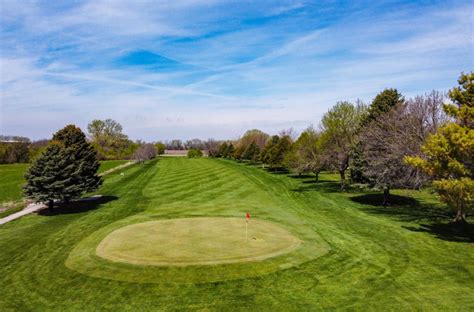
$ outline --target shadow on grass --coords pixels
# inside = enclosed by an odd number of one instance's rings
[[[350,197],[352,201],[368,206],[365,211],[373,214],[384,215],[396,218],[402,221],[413,221],[415,222],[430,221],[434,222],[449,219],[451,216],[450,212],[438,206],[421,202],[412,197],[397,195],[390,195],[390,205],[384,207],[381,205],[383,201],[383,194],[367,194]]]
[[[55,203],[54,211],[50,211],[50,210],[46,208],[41,210],[38,214],[45,216],[49,216],[63,214],[70,214],[81,213],[97,209],[100,205],[112,201],[119,199],[115,196],[105,196],[97,197],[92,197],[80,199],[76,201],[72,201],[68,204],[62,203]]]
[[[385,207],[381,206],[383,194],[366,194],[352,197],[351,200],[358,203],[369,206],[363,210],[373,214],[388,216],[406,222],[416,222],[420,226],[403,226],[405,229],[416,232],[424,232],[443,240],[458,242],[465,242],[470,243],[474,242],[474,224],[466,224],[448,223],[447,221],[452,220],[453,216],[452,212],[446,208],[431,204],[424,203],[414,198],[405,196],[395,195],[390,196],[391,205]]]
[[[466,224],[446,223],[437,223],[433,224],[423,224],[418,227],[403,227],[409,230],[417,232],[423,232],[431,234],[440,239],[450,241],[459,242],[474,243],[474,224],[464,223]]]
[[[310,178],[306,180],[303,180],[300,186],[292,190],[295,192],[300,192],[298,193],[316,191],[327,193],[331,193],[342,192],[341,190],[340,183],[338,182],[321,179],[320,178],[317,182],[314,176],[310,176]],[[343,192],[347,192],[351,190],[346,190]]]

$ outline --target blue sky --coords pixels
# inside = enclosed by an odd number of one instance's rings
[[[177,138],[236,138],[248,128],[258,128],[273,133],[292,127],[298,131],[312,124],[317,125],[322,115],[338,101],[361,99],[368,102],[380,91],[388,87],[398,88],[407,98],[433,89],[444,91],[454,86],[461,71],[474,70],[473,1],[220,1],[210,0],[156,1],[24,1],[0,0],[0,41],[1,52],[0,75],[0,134],[21,135],[36,139],[50,137],[53,132],[69,123],[75,123],[85,129],[89,120],[111,118],[121,122],[130,138],[150,141]]]

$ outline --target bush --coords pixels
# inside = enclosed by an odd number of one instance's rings
[[[202,151],[197,149],[192,149],[188,150],[187,156],[190,158],[202,157],[203,155]]]

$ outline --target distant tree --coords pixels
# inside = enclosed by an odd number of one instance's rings
[[[258,161],[259,161],[260,151],[260,149],[258,145],[254,142],[252,142],[246,149],[242,155],[242,159],[248,160],[254,163]]]
[[[299,174],[312,172],[311,173],[315,173],[317,181],[320,171],[324,168],[325,162],[325,157],[323,147],[322,135],[311,127],[302,132],[298,139],[293,144],[290,150],[285,157],[285,162],[289,168],[291,170]]]
[[[25,163],[29,161],[29,149],[30,141],[27,137],[13,136],[6,136],[0,135],[0,164]]]
[[[259,149],[263,149],[270,138],[270,136],[266,133],[260,130],[256,129],[252,129],[245,132],[245,133],[239,140],[236,147],[243,146],[245,150],[251,143],[255,143],[259,148]]]
[[[144,143],[146,144],[141,144],[134,154],[133,158],[137,161],[139,162],[143,162],[147,160],[150,160],[154,158],[158,155],[158,151],[155,145],[150,143]]]
[[[218,151],[219,157],[228,157],[227,152],[228,154],[228,146],[229,146],[227,142],[223,142],[219,147],[219,153]]]
[[[202,157],[203,155],[202,151],[198,149],[191,149],[189,150],[188,150],[187,154],[188,158],[195,158]]]
[[[406,157],[405,161],[409,164],[424,171],[434,179],[433,185],[441,200],[449,205],[455,212],[454,222],[461,223],[467,223],[466,214],[474,209],[474,84],[474,73],[462,74],[458,80],[459,86],[450,90],[449,96],[454,104],[444,104],[444,111],[455,120],[442,126],[433,135],[429,136],[422,148],[423,156]]]
[[[45,150],[49,142],[48,140],[44,139],[42,140],[40,140],[32,142],[29,146],[29,158],[31,162],[33,160]]]
[[[386,89],[376,95],[369,107],[365,115],[362,117],[358,133],[363,134],[371,122],[400,104],[404,103],[404,99],[397,89]],[[363,158],[363,152],[364,148],[363,143],[356,136],[356,141],[353,146],[350,157],[350,177],[352,182],[361,183],[370,183],[365,174],[367,164],[367,160]]]
[[[103,159],[118,159],[129,158],[132,156],[139,144],[135,144],[131,141],[128,138],[122,131],[123,129],[121,124],[116,121],[111,119],[101,120],[96,119],[91,121],[88,125],[88,131],[93,144],[99,154],[99,157]]]
[[[235,152],[235,148],[232,142],[230,142],[227,147],[227,149],[224,154],[224,157],[228,158],[232,158]]]
[[[210,157],[220,157],[220,152],[219,150],[220,144],[221,143],[213,139],[209,139],[206,143],[206,147],[207,153],[209,156]]]
[[[185,148],[185,146],[181,140],[177,139],[174,139],[166,143],[166,149],[171,150],[184,150]]]
[[[284,160],[286,153],[290,150],[291,144],[291,138],[286,135],[281,138],[275,134],[266,145],[262,152],[261,159],[273,169],[277,169],[284,166]]]
[[[428,177],[416,169],[406,164],[403,160],[405,156],[419,155],[421,146],[429,135],[435,132],[441,118],[442,119],[441,111],[442,97],[434,96],[419,96],[404,103],[400,103],[388,112],[381,114],[367,126],[360,137],[364,147],[363,158],[367,160],[364,175],[374,184],[384,190],[383,206],[389,204],[389,193],[391,188],[418,188],[428,182]]]
[[[80,197],[83,193],[92,191],[101,185],[102,181],[97,174],[99,163],[96,157],[96,153],[92,146],[86,141],[84,133],[78,128],[73,125],[69,125],[54,134],[53,139],[44,151],[33,163],[25,174],[26,183],[24,190],[26,196],[35,200],[49,203],[49,208],[52,209],[54,200],[63,200],[67,203],[71,199]]]
[[[155,143],[155,146],[157,150],[157,154],[160,155],[164,154],[166,147],[166,145],[160,142]]]
[[[240,145],[242,144],[237,144],[237,146],[233,154],[233,158],[237,160],[239,160],[243,159],[243,155],[248,146]]]
[[[390,111],[393,108],[400,104],[404,104],[404,100],[403,96],[399,93],[397,89],[385,89],[376,96],[373,100],[368,110],[368,114],[364,118],[363,123],[369,123],[374,120],[380,115]]]
[[[341,189],[345,189],[346,183],[345,173],[348,168],[351,152],[356,141],[356,136],[366,109],[364,105],[354,105],[348,102],[339,102],[325,114],[322,119],[322,128],[325,152],[327,159],[327,164],[338,171],[340,175]]]

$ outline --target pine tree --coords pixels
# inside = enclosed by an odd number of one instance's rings
[[[92,191],[101,185],[102,181],[97,172],[100,164],[97,159],[95,150],[85,139],[84,133],[78,128],[70,124],[56,133],[53,137],[53,139],[46,149],[34,162],[25,175],[27,183],[24,188],[26,196],[37,201],[48,201],[52,210],[54,200],[62,200],[68,203],[70,199],[76,198],[80,197],[83,193]]]
[[[248,160],[249,160],[252,162],[256,162],[259,160],[260,150],[259,146],[254,142],[252,142],[246,149],[242,155],[242,158]]]
[[[460,223],[466,223],[466,213],[474,208],[474,92],[474,73],[462,74],[458,81],[460,86],[452,89],[449,95],[454,104],[448,104],[444,106],[445,112],[455,120],[439,128],[437,132],[428,138],[422,149],[424,157],[406,157],[405,161],[410,164],[421,169],[435,179],[433,185],[443,202],[447,203],[456,213],[454,221]]]
[[[47,147],[43,153],[38,157],[25,174],[25,178],[27,182],[23,189],[26,196],[38,202],[48,202],[52,211],[54,200],[64,199],[65,189],[70,183],[72,175],[74,170],[73,166],[72,154],[68,153],[61,142],[56,141],[52,141]]]

